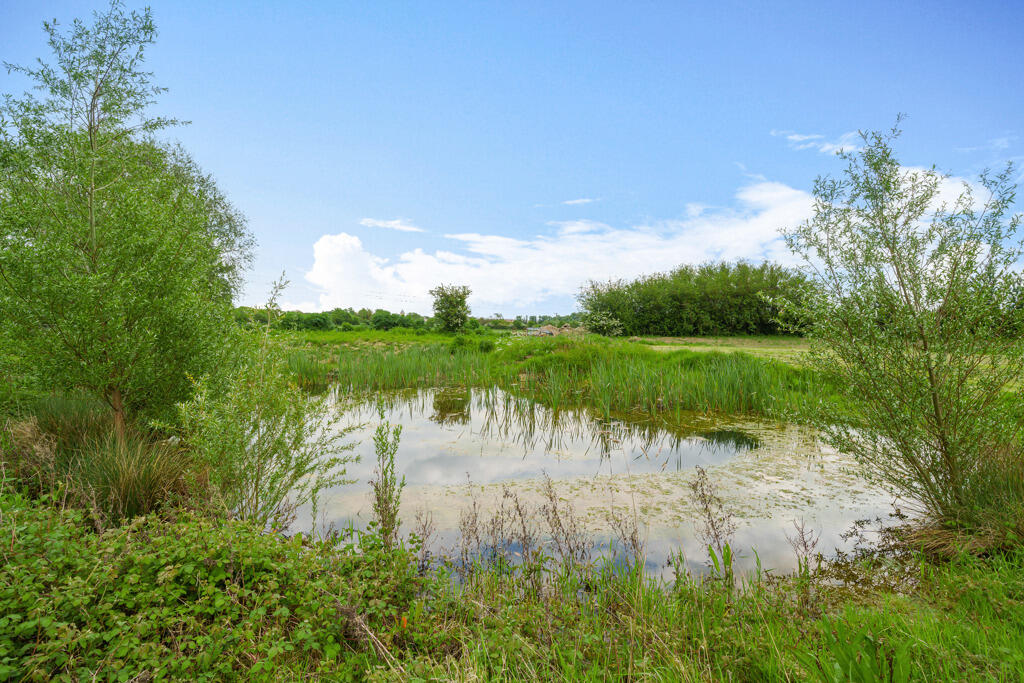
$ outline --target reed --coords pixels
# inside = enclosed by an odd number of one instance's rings
[[[324,390],[329,386],[331,379],[331,364],[323,361],[314,353],[302,350],[296,350],[288,353],[287,358],[287,364],[289,372],[295,379],[297,384],[304,389],[311,392],[319,392]]]
[[[808,371],[774,360],[741,353],[693,352],[658,353],[629,344],[570,340],[516,340],[495,351],[483,354],[471,348],[455,350],[439,345],[420,345],[401,348],[370,348],[342,350],[336,370],[342,389],[349,392],[456,386],[496,386],[537,401],[554,410],[586,407],[605,419],[615,413],[638,411],[649,416],[682,411],[721,412],[783,417],[795,415],[803,405],[818,400],[825,389]]]
[[[340,388],[347,392],[367,392],[413,388],[460,386],[481,386],[487,384],[492,374],[492,355],[469,348],[453,351],[446,345],[431,344],[396,348],[385,348],[373,347],[344,350],[340,353],[336,367],[337,380]]]

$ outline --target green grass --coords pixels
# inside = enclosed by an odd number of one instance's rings
[[[497,386],[528,397],[556,410],[565,407],[588,407],[603,416],[635,410],[650,415],[679,411],[710,411],[780,416],[791,414],[805,401],[814,400],[822,389],[808,372],[775,360],[740,353],[656,352],[637,344],[591,337],[582,340],[566,338],[504,338],[491,353],[451,349],[450,345],[419,344],[402,347],[348,347],[339,352],[337,377],[344,390],[370,392],[415,387],[473,386]]]
[[[460,583],[451,581],[444,569],[416,570],[415,545],[388,550],[372,534],[355,543],[285,540],[239,522],[213,520],[182,510],[141,518],[97,534],[86,516],[49,498],[32,500],[8,487],[0,491],[0,554],[0,678],[251,680],[396,680],[949,681],[1011,681],[1024,679],[1024,555],[1020,551],[986,558],[961,557],[939,565],[913,554],[867,557],[842,569],[787,577],[751,577],[738,586],[717,575],[700,579],[684,576],[671,585],[609,563],[567,570],[558,562],[541,571],[498,565],[483,567]]]
[[[289,372],[300,386],[310,392],[320,392],[327,388],[331,380],[331,374],[332,368],[330,363],[320,358],[321,354],[304,350],[293,350],[288,352],[286,359]]]
[[[59,490],[68,503],[90,509],[96,515],[98,524],[118,523],[124,519],[153,511],[174,494],[183,494],[190,461],[183,449],[155,435],[130,427],[122,440],[115,436],[109,407],[90,397],[74,395],[49,395],[26,402],[21,413],[0,424],[0,471],[20,479],[28,489],[38,494]]]
[[[296,344],[305,344],[314,346],[335,345],[357,346],[370,345],[386,346],[431,343],[443,344],[451,341],[453,335],[439,332],[406,328],[395,328],[386,331],[378,330],[325,330],[281,331],[274,333]],[[498,337],[499,333],[488,331],[485,336]],[[470,334],[472,338],[478,334]]]
[[[791,336],[732,336],[730,337],[642,337],[638,342],[649,346],[654,350],[661,352],[668,352],[680,350],[699,351],[739,352],[793,363],[797,362],[801,353],[807,350],[808,344],[803,338]]]

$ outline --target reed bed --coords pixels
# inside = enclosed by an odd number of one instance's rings
[[[809,372],[778,361],[740,353],[688,352],[658,353],[629,344],[586,340],[511,340],[493,353],[482,353],[472,349],[456,350],[440,345],[419,345],[402,348],[343,349],[337,363],[337,377],[343,392],[369,392],[398,389],[461,386],[496,386],[536,401],[553,410],[586,407],[604,418],[617,413],[637,411],[649,415],[688,411],[733,413],[779,417],[792,416],[803,403],[815,400],[823,389]]]
[[[491,379],[493,369],[492,356],[470,348],[453,351],[446,345],[429,344],[392,348],[371,347],[345,350],[340,353],[336,368],[337,382],[342,391],[358,393],[397,389],[460,386],[482,386]]]
[[[311,392],[317,392],[325,390],[331,382],[333,369],[330,363],[321,359],[317,354],[303,350],[296,350],[288,353],[286,360],[289,371],[300,387]]]

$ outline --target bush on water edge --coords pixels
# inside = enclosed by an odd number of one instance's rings
[[[498,566],[482,568],[457,584],[440,568],[417,571],[417,542],[388,550],[372,532],[355,543],[339,540],[284,539],[239,521],[219,521],[177,508],[96,533],[83,511],[62,508],[55,498],[30,499],[7,485],[0,494],[0,536],[17,541],[3,544],[0,571],[0,679],[118,679],[133,677],[206,680],[318,677],[334,680],[518,680],[655,678],[677,680],[1020,680],[1024,675],[1024,558],[1018,553],[932,564],[915,557],[847,563],[843,575],[808,572],[792,577],[762,577],[737,586],[714,576],[700,580],[683,575],[673,586],[609,564],[588,570],[552,572],[539,584],[535,573]]]

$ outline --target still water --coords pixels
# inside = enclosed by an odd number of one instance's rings
[[[348,425],[358,425],[351,435],[361,462],[349,464],[346,475],[356,482],[324,493],[318,523],[363,528],[370,518],[369,482],[376,466],[372,438],[381,409],[387,422],[403,426],[396,469],[406,480],[401,513],[407,531],[417,512],[429,512],[437,531],[433,544],[442,551],[456,542],[460,513],[475,500],[485,514],[499,504],[505,486],[531,506],[541,505],[543,476],[550,477],[560,500],[572,505],[598,543],[607,546],[613,535],[611,519],[625,515],[635,520],[646,542],[647,568],[653,574],[668,574],[667,558],[681,549],[692,572],[705,569],[708,556],[695,531],[699,516],[691,501],[689,487],[698,466],[703,467],[738,525],[732,545],[741,552],[739,567],[752,567],[757,556],[764,567],[787,572],[796,562],[785,536],[800,518],[822,535],[818,549],[826,553],[845,545],[840,536],[855,520],[887,515],[893,497],[862,482],[849,458],[821,447],[810,431],[791,425],[685,413],[657,422],[626,414],[607,421],[578,410],[552,411],[530,401],[496,389],[437,389],[392,393],[363,402],[338,399]],[[298,530],[310,527],[309,513],[299,516]]]

